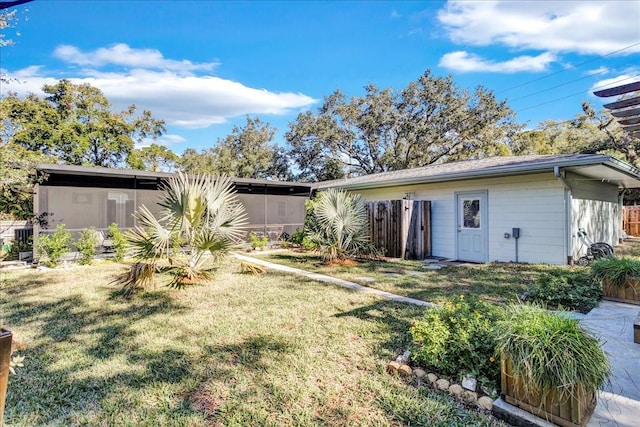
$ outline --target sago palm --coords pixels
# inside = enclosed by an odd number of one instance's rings
[[[316,230],[312,231],[310,237],[317,245],[325,261],[329,262],[360,254],[375,254],[375,249],[371,243],[368,234],[368,226],[366,206],[361,196],[348,193],[344,190],[330,189],[320,193],[314,202],[312,214],[315,218]]]
[[[159,260],[167,260],[169,264],[165,269],[174,274],[170,286],[179,287],[200,281],[208,278],[216,260],[227,253],[231,247],[239,241],[243,234],[243,226],[247,223],[245,209],[238,200],[233,189],[233,182],[227,177],[196,176],[191,178],[179,173],[167,181],[159,205],[163,208],[158,218],[144,205],[136,212],[137,226],[127,233],[127,239],[133,248],[134,254],[140,263],[149,264],[148,268],[142,269],[138,266],[133,266],[130,272],[126,273],[117,280],[125,286],[125,293],[132,294],[137,287],[150,282],[148,276],[159,269],[158,264]],[[136,272],[144,271],[146,276],[137,281]]]

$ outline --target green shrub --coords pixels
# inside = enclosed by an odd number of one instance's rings
[[[64,224],[59,224],[51,235],[46,234],[40,235],[39,247],[49,258],[48,262],[50,266],[54,267],[59,263],[61,256],[69,251],[69,245],[72,240],[72,234],[66,228]]]
[[[268,242],[268,237],[266,236],[258,236],[254,233],[253,232],[249,234],[250,242],[252,249],[258,249],[263,250],[266,246]]]
[[[557,391],[562,400],[567,398],[574,392],[574,388],[578,383],[588,392],[595,392],[607,380],[610,370],[610,365],[604,352],[600,347],[598,340],[582,330],[577,320],[548,311],[536,305],[513,305],[507,310],[505,320],[499,322],[497,342],[497,351],[512,362],[515,375],[522,377],[526,393]]]
[[[600,280],[608,280],[615,286],[624,286],[627,279],[635,277],[640,277],[640,261],[630,258],[626,258],[608,257],[595,260],[591,266],[591,272],[594,278]]]
[[[98,244],[98,237],[95,229],[96,228],[92,227],[87,230],[86,228],[81,231],[78,239],[75,243],[80,255],[79,259],[79,263],[83,265],[91,264],[96,253],[96,247]]]
[[[318,248],[318,244],[309,237],[305,236],[302,241],[302,248],[307,251],[315,250]]]
[[[413,342],[413,360],[428,368],[432,368],[440,374],[456,377],[462,377],[469,374],[474,376],[482,383],[495,387],[498,383],[500,372],[500,364],[495,358],[496,321],[502,318],[502,310],[484,303],[473,296],[465,297],[461,295],[445,303],[441,307],[427,310],[422,319],[414,322],[410,329]]]
[[[112,223],[108,228],[107,239],[111,240],[113,244],[115,255],[114,260],[119,262],[123,260],[127,247],[127,242],[123,232],[119,230],[117,223]]]
[[[527,301],[536,302],[554,309],[563,309],[577,311],[583,313],[587,313],[597,305],[602,295],[602,291],[600,286],[588,272],[581,271],[579,272],[570,272],[551,275],[549,274],[544,274],[540,276],[536,283],[532,286],[527,294]]]
[[[305,238],[305,234],[304,230],[297,228],[295,232],[292,235],[290,241],[292,244],[302,246],[304,238]]]

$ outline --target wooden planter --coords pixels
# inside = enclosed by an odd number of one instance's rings
[[[506,402],[553,423],[565,427],[584,427],[587,423],[595,408],[596,401],[594,392],[586,392],[580,385],[576,385],[569,398],[560,398],[559,393],[554,390],[544,392],[525,389],[523,378],[514,376],[512,362],[501,357],[501,394]]]
[[[5,329],[0,329],[0,427],[2,426],[3,414],[4,414],[5,400],[8,381],[10,359],[11,355],[12,339],[12,332]]]
[[[623,286],[617,286],[607,279],[603,280],[603,299],[640,305],[640,278],[628,278],[625,282]]]

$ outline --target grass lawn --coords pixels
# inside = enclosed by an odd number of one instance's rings
[[[640,258],[640,238],[635,237],[629,239],[625,241],[621,244],[614,247],[614,252],[616,256],[623,257],[631,257]]]
[[[473,294],[486,301],[501,304],[517,300],[537,279],[543,273],[551,274],[572,268],[581,269],[585,267],[553,266],[538,264],[493,263],[473,265],[448,266],[439,270],[427,270],[423,261],[394,260],[385,262],[364,261],[354,265],[343,266],[337,265],[325,265],[319,256],[309,252],[297,252],[293,250],[268,253],[253,252],[249,254],[272,262],[337,277],[370,287],[400,295],[426,301],[436,302],[445,300],[453,296]]]
[[[10,377],[4,420],[7,426],[236,426],[263,425],[282,426],[335,425],[490,426],[498,423],[478,413],[460,407],[447,396],[409,386],[404,380],[384,373],[385,366],[399,348],[407,346],[409,324],[425,309],[408,305],[383,301],[374,297],[272,271],[258,277],[238,273],[238,261],[229,258],[209,284],[178,291],[163,287],[128,302],[114,293],[119,289],[108,282],[125,266],[109,263],[48,271],[0,271],[0,317],[19,343],[18,354],[26,357],[23,367]],[[390,278],[387,288],[424,299],[473,289],[504,299],[520,290],[513,275],[524,276],[529,270],[488,266],[480,284],[474,271],[466,269],[432,272],[408,282]],[[417,270],[417,264],[401,263],[383,267]],[[514,292],[492,290],[506,281]],[[358,267],[364,275],[374,274],[366,265]],[[503,277],[495,286],[488,282]],[[340,276],[351,274],[341,269]]]

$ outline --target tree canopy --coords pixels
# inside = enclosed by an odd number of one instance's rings
[[[480,86],[472,93],[458,88],[451,77],[434,77],[428,69],[420,78],[401,90],[381,89],[372,84],[365,86],[365,96],[348,98],[338,90],[326,98],[316,113],[302,112],[292,124],[285,137],[291,146],[289,153],[301,180],[314,180],[340,177],[342,173],[360,175],[421,166],[452,161],[508,154],[511,137],[522,128],[516,124],[514,114],[504,101],[498,101],[492,92]],[[340,162],[344,168],[331,177],[326,176],[329,162]]]
[[[574,119],[560,122],[552,121],[546,121],[539,124],[538,129],[522,132],[514,138],[512,149],[514,155],[584,153],[582,154],[599,153],[613,155],[635,166],[640,166],[640,138],[625,131],[607,110],[597,112],[588,102],[584,102],[582,106],[583,112],[577,115]]]
[[[143,170],[147,170],[155,172],[169,172],[174,170],[176,162],[181,158],[171,150],[165,146],[153,143],[148,146],[137,149],[130,153],[129,157],[127,159],[127,164],[134,169]]]
[[[185,172],[192,173],[203,173],[222,174],[242,178],[271,179],[288,179],[288,167],[284,151],[272,142],[276,131],[258,118],[253,118],[246,116],[246,124],[242,127],[234,126],[231,133],[227,137],[218,140],[216,146],[203,150],[199,153],[193,149],[187,149],[183,154],[179,164],[180,168]]]
[[[56,158],[65,163],[77,165],[90,165],[108,167],[123,166],[128,156],[134,149],[134,144],[149,139],[156,139],[165,132],[164,122],[153,118],[149,110],[144,110],[141,115],[136,115],[136,106],[132,105],[122,112],[113,112],[111,105],[100,89],[86,84],[76,84],[64,79],[55,84],[43,86],[44,98],[31,94],[22,100],[15,94],[10,94],[0,102],[3,120],[2,131],[3,144],[13,143],[30,151],[36,151]]]

